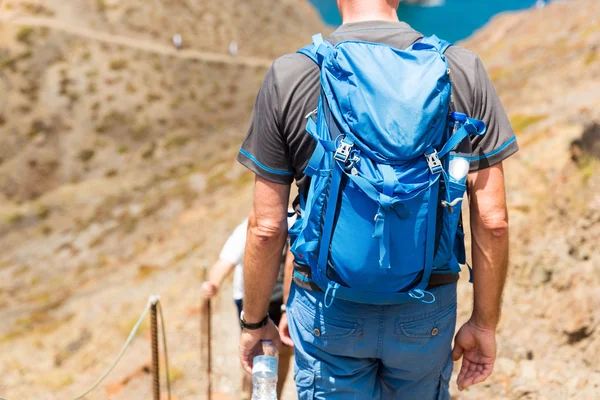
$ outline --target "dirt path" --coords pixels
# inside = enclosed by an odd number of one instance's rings
[[[273,64],[271,60],[262,58],[233,56],[226,54],[217,53],[194,50],[178,50],[172,47],[155,43],[151,41],[124,36],[116,35],[82,27],[74,26],[68,26],[58,20],[49,18],[10,15],[0,16],[0,22],[21,26],[27,26],[44,27],[61,31],[93,40],[125,46],[159,54],[185,59],[194,59],[207,62],[220,63],[231,65],[241,65],[259,68],[268,68]]]

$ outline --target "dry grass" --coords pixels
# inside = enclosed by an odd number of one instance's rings
[[[587,66],[589,66],[594,63],[598,60],[598,54],[596,51],[592,51],[586,56],[584,60],[584,64]]]
[[[547,115],[541,115],[543,114],[535,115],[515,114],[510,117],[510,121],[514,131],[518,134],[518,133],[522,133],[528,128],[547,118]]]
[[[42,220],[43,220],[47,219],[50,215],[51,213],[51,209],[47,206],[43,204],[39,206],[37,213],[37,217]]]
[[[129,63],[128,60],[124,59],[115,59],[110,61],[109,66],[110,69],[115,71],[119,71],[123,70],[127,68]]]
[[[161,100],[163,96],[162,95],[158,93],[151,92],[146,95],[146,99],[149,104]]]
[[[133,93],[137,92],[137,87],[131,82],[127,82],[126,86],[125,88],[128,93]]]
[[[166,149],[170,149],[182,147],[186,145],[191,139],[191,137],[182,135],[175,135],[173,136],[169,136],[165,141],[164,145]]]
[[[13,213],[5,218],[5,222],[10,225],[15,225],[20,223],[24,220],[25,216],[21,213]]]

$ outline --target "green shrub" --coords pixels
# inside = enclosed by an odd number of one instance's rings
[[[11,225],[18,224],[23,221],[24,217],[24,215],[20,213],[17,212],[6,217],[6,223],[11,224]]]
[[[95,155],[95,151],[92,149],[84,149],[80,151],[78,157],[82,162],[87,162],[91,160],[94,156]]]
[[[31,37],[35,30],[31,27],[25,26],[26,27],[21,27],[18,31],[16,37],[17,41],[24,44],[29,45],[31,44]]]
[[[125,59],[114,59],[116,60],[111,60],[111,62],[109,64],[110,69],[117,71],[125,69],[128,65],[128,61]]]

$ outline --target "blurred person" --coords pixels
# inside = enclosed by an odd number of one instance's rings
[[[229,51],[232,56],[237,56],[238,54],[238,45],[236,41],[231,41],[229,45]]]
[[[225,278],[233,272],[233,298],[238,318],[240,318],[243,307],[244,290],[243,277],[243,270],[244,252],[248,222],[247,217],[237,226],[225,242],[218,259],[209,270],[208,280],[202,283],[201,288],[203,296],[207,299],[214,297],[219,291]],[[284,266],[286,262],[287,245],[280,258],[280,267],[277,279],[270,296],[269,313],[271,319],[278,324],[285,310],[283,299],[283,292]],[[280,349],[277,393],[279,398],[282,392],[288,372],[292,353],[291,347],[284,346]],[[242,383],[242,397],[247,398],[251,397],[252,385],[251,378],[245,373]],[[288,223],[290,227],[295,222],[295,214],[293,210],[288,210]]]
[[[319,36],[300,54],[288,54],[273,62],[258,93],[250,126],[237,160],[256,174],[253,210],[250,215],[244,265],[244,326],[240,339],[240,361],[249,374],[253,357],[260,352],[260,339],[271,340],[278,345],[292,337],[295,351],[295,378],[299,399],[434,399],[450,399],[449,384],[454,361],[463,360],[457,379],[459,391],[485,380],[492,374],[496,356],[496,335],[508,262],[508,218],[506,209],[503,161],[518,150],[514,132],[480,58],[469,50],[424,36],[397,19],[398,0],[337,0],[344,24],[323,41]],[[392,119],[390,127],[417,125],[427,112],[435,113],[427,120],[440,136],[432,135],[420,156],[409,164],[421,168],[411,173],[426,178],[425,185],[402,186],[397,170],[385,167],[384,145],[391,141],[391,133],[377,125],[384,119],[403,114],[405,119]],[[290,185],[295,180],[299,190],[300,218],[289,233],[294,260],[292,282],[281,334],[268,314],[270,293],[277,281],[280,255],[287,239],[286,214]],[[469,197],[472,251],[474,300],[471,317],[455,334],[458,264],[466,264],[459,207],[466,189]],[[438,67],[436,71],[423,70],[425,63],[414,67],[419,79],[388,70],[390,63],[376,64],[383,52],[392,62],[425,59]],[[430,217],[438,212],[442,221],[453,221],[455,237],[438,239],[457,243],[444,249],[432,245],[437,220]],[[465,175],[452,181],[450,154],[467,154]],[[413,237],[409,231],[406,239],[385,226],[411,220],[410,229],[422,229]],[[416,96],[394,107],[382,101],[404,95],[403,90],[387,90],[395,83]],[[427,191],[411,203],[395,196],[396,189]],[[392,148],[410,152],[410,136],[401,136]],[[421,85],[435,73],[436,79],[424,98],[418,97]],[[450,252],[450,259],[433,266],[439,252]],[[399,254],[390,243],[398,247],[417,246],[412,251]],[[375,131],[380,141],[360,141]],[[449,117],[453,110],[454,135],[450,136]],[[375,168],[382,173],[365,179]],[[411,265],[405,261],[414,259],[424,263]],[[358,274],[348,270],[348,264],[357,267]],[[420,140],[429,130],[418,130]],[[409,268],[412,275],[397,275]],[[356,259],[370,262],[355,266]],[[376,103],[361,104],[367,97]],[[380,85],[368,92],[374,82]],[[424,107],[414,111],[415,103]],[[425,108],[440,103],[440,108]]]
[[[172,39],[173,44],[175,47],[178,50],[182,48],[182,36],[179,34],[175,34]]]

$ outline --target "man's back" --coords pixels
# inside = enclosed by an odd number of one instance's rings
[[[267,74],[258,96],[247,137],[238,156],[238,160],[247,167],[266,179],[284,184],[288,184],[295,180],[299,188],[299,195],[306,196],[311,179],[304,174],[304,170],[315,148],[315,142],[306,131],[306,115],[317,108],[320,91],[318,66],[304,54],[292,53],[277,59]],[[508,157],[518,150],[513,130],[479,57],[470,51],[458,46],[451,46],[445,53],[451,70],[453,85],[452,92],[455,110],[486,123],[488,130],[484,136],[476,136],[470,143],[470,147],[460,151],[473,154],[471,171],[483,169]],[[382,43],[404,50],[424,36],[403,22],[377,21],[344,24],[326,39],[334,45],[342,41],[353,40]],[[295,264],[295,282],[306,289],[319,290],[310,280],[311,276],[309,268]],[[451,282],[457,280],[458,276],[439,276],[433,276],[433,282]],[[460,146],[469,146],[468,142],[463,142]]]

